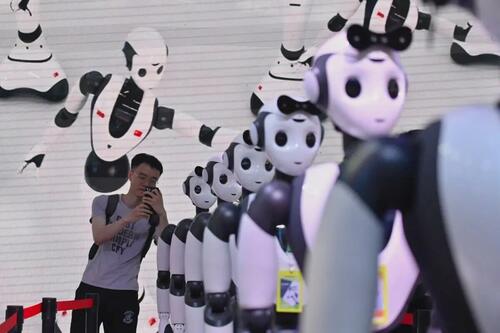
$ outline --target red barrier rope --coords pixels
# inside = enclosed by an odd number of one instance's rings
[[[0,333],[6,333],[8,332],[16,326],[17,322],[17,313],[15,313],[4,322],[0,324]]]
[[[84,309],[88,309],[93,307],[93,299],[89,298],[87,299],[76,300],[70,301],[61,301],[57,302],[57,311],[77,310]],[[0,333],[7,333],[16,326],[17,320],[17,313],[11,316],[4,322],[0,324]],[[27,319],[37,315],[42,312],[42,303],[39,303],[32,306],[25,308],[23,308],[24,312],[24,319]]]

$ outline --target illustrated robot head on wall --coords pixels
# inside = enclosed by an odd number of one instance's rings
[[[168,52],[168,48],[162,36],[155,30],[151,28],[136,28],[128,34],[122,50],[123,50],[126,61],[126,65],[130,72],[131,76],[137,85],[143,90],[152,89],[158,85],[162,78],[166,68]]]

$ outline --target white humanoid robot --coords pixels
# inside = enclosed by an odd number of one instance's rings
[[[171,244],[169,247],[164,247],[164,251],[162,255],[165,268],[168,260],[168,267],[170,271],[169,286],[161,291],[161,297],[158,298],[158,306],[165,304],[169,305],[169,314],[162,317],[166,319],[160,322],[160,333],[175,332],[184,332],[185,316],[185,304],[184,300],[186,288],[186,276],[185,278],[186,266],[190,272],[191,261],[185,266],[185,246],[192,220],[193,219],[184,219],[178,223],[173,232]],[[217,198],[212,192],[210,187],[203,178],[203,168],[198,166],[190,174],[182,184],[182,189],[184,194],[189,197],[196,210],[195,216],[208,212],[209,208],[215,203]],[[165,281],[164,286],[168,284]]]
[[[68,83],[66,75],[48,46],[41,28],[39,13],[39,0],[11,0],[10,7],[15,14],[18,29],[17,36],[14,46],[9,53],[3,60],[0,66],[0,97],[7,97],[19,94],[34,94],[51,101],[59,101],[64,99],[68,94]]]
[[[237,241],[238,245],[237,257],[238,301],[240,312],[238,325],[242,332],[265,332],[270,329],[274,312],[272,308],[277,298],[278,257],[276,253],[276,229],[278,225],[285,225],[288,233],[290,233],[289,227],[294,224],[290,222],[299,216],[295,199],[300,197],[300,190],[293,187],[293,180],[302,174],[312,163],[319,149],[323,136],[323,129],[319,117],[320,110],[303,98],[298,99],[283,95],[270,104],[264,104],[250,130],[251,143],[265,151],[270,161],[275,167],[275,179],[259,189],[249,208],[241,217]],[[292,244],[293,239],[288,236],[288,241]],[[295,328],[286,326],[287,331]]]
[[[421,11],[418,6],[418,1],[412,0],[401,0],[397,1],[389,0],[352,0],[352,6],[346,10],[338,13],[329,21],[328,26],[331,31],[336,32],[353,24],[360,24],[376,33],[386,33],[405,26],[413,30],[431,30],[453,40],[450,49],[451,58],[458,64],[492,64],[500,67],[500,47],[491,39],[485,33],[479,26],[472,26],[469,22],[466,27],[462,27],[445,19]]]
[[[229,204],[220,204],[214,212],[209,222],[203,238],[203,271],[205,292],[207,301],[205,312],[205,333],[211,333],[234,332],[234,297],[235,292],[234,288],[238,286],[235,261],[236,257],[236,238],[240,217],[247,209],[258,189],[271,180],[274,176],[274,168],[261,148],[251,144],[248,130],[245,133],[236,137],[223,154],[223,161],[227,168],[233,172],[237,180],[242,185],[242,196],[238,205]]]
[[[168,49],[162,37],[156,30],[149,28],[135,28],[128,35],[123,47],[123,51],[129,73],[128,77],[111,74],[104,76],[96,71],[89,72],[82,76],[78,84],[72,88],[64,107],[55,116],[55,125],[48,128],[39,143],[32,148],[25,158],[20,173],[33,163],[39,169],[47,153],[69,126],[75,122],[80,111],[86,103],[89,96],[93,95],[91,106],[91,133],[90,140],[92,149],[85,163],[85,180],[94,191],[107,193],[117,190],[126,182],[129,166],[127,154],[145,140],[153,128],[160,129],[170,128],[196,138],[200,132],[201,124],[187,114],[176,112],[172,109],[160,105],[153,91],[163,77],[167,63]]]
[[[494,333],[500,330],[498,311],[500,300],[497,285],[500,275],[497,263],[500,251],[498,239],[500,235],[498,225],[500,189],[500,156],[497,151],[500,140],[500,104],[493,106],[468,107],[450,113],[429,125],[416,136],[378,139],[362,145],[345,165],[333,190],[330,194],[308,268],[311,284],[309,307],[303,322],[303,332],[317,332],[326,327],[338,333],[368,333],[372,328],[371,317],[376,300],[377,280],[377,253],[384,241],[384,235],[393,227],[382,220],[388,209],[398,209],[402,212],[404,231],[424,282],[434,300],[436,320],[428,332],[459,333]],[[497,17],[499,6],[497,1],[486,0],[482,1],[459,1],[485,18],[485,23],[496,36],[500,38],[500,24]]]

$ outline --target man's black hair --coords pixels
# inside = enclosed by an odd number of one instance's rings
[[[133,169],[140,165],[144,163],[148,165],[152,168],[159,171],[161,176],[163,172],[163,168],[161,162],[155,157],[151,155],[143,153],[141,153],[134,156],[131,162],[131,169]]]

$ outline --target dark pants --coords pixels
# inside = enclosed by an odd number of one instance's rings
[[[103,325],[105,333],[136,333],[139,310],[138,295],[137,291],[131,290],[115,290],[96,287],[81,282],[76,292],[75,299],[81,299],[85,298],[85,293],[91,292],[99,294],[98,326]],[[72,314],[71,326],[70,333],[85,333],[85,310],[75,310]]]

